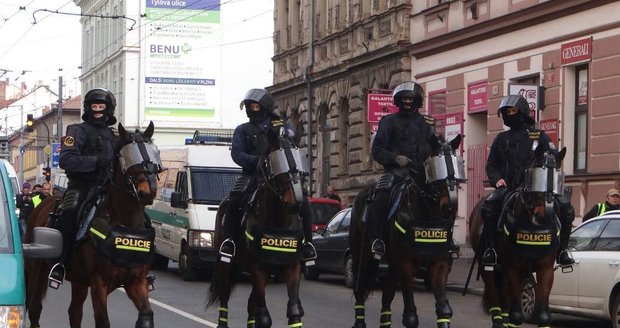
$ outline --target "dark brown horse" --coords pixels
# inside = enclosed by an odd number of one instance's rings
[[[523,284],[532,272],[536,272],[536,306],[533,316],[539,327],[549,327],[551,320],[549,309],[549,294],[553,284],[554,268],[559,242],[560,223],[557,213],[559,213],[555,198],[558,193],[562,192],[562,177],[560,171],[561,164],[566,152],[566,147],[556,154],[544,152],[543,147],[538,145],[530,165],[525,174],[526,180],[524,184],[505,196],[503,213],[499,225],[497,242],[498,264],[495,268],[485,268],[479,262],[484,250],[480,247],[483,221],[481,215],[481,210],[484,199],[476,205],[469,218],[469,232],[476,259],[479,264],[479,273],[482,277],[485,285],[483,297],[483,306],[491,315],[493,328],[510,326],[517,327],[523,323],[524,318],[521,300]]]
[[[448,249],[448,241],[452,236],[452,231],[457,209],[457,195],[459,183],[465,179],[463,163],[456,155],[455,151],[462,141],[459,134],[455,139],[449,142],[435,137],[432,141],[432,155],[425,162],[427,184],[419,185],[412,178],[417,172],[407,171],[403,182],[394,188],[390,209],[386,231],[386,249],[385,260],[389,266],[387,279],[382,282],[382,304],[380,320],[380,327],[391,327],[391,305],[398,283],[401,285],[404,304],[402,323],[407,328],[418,327],[419,321],[414,301],[414,279],[421,266],[427,266],[430,282],[436,301],[437,325],[443,328],[449,328],[452,310],[448,302],[446,291],[447,278],[451,268],[452,259]],[[364,304],[369,294],[369,288],[375,279],[378,263],[372,259],[370,249],[371,244],[366,230],[366,214],[371,186],[358,194],[353,204],[350,235],[350,242],[353,253],[353,269],[355,280],[354,290],[355,302],[355,322],[352,328],[366,328]]]
[[[266,287],[271,273],[278,273],[280,278],[285,281],[288,292],[287,314],[289,327],[297,327],[302,325],[301,319],[304,314],[299,297],[301,273],[300,251],[303,240],[303,236],[299,209],[304,196],[302,192],[302,178],[307,170],[298,149],[292,147],[286,142],[282,142],[283,147],[272,152],[259,163],[259,186],[246,208],[243,235],[236,239],[237,249],[231,263],[225,263],[218,259],[210,285],[208,307],[219,302],[218,328],[228,328],[228,303],[232,289],[241,270],[249,273],[253,288],[248,300],[248,315],[247,328],[262,328],[271,327],[272,321],[266,306]],[[226,199],[218,210],[216,222],[216,246],[222,243],[221,228],[228,203]]]
[[[128,132],[119,123],[120,151],[115,157],[114,168],[111,179],[102,193],[85,240],[80,242],[72,250],[67,262],[67,278],[71,283],[72,292],[71,303],[68,311],[70,327],[75,328],[81,327],[83,312],[83,304],[90,289],[96,325],[97,328],[110,327],[107,309],[107,296],[121,285],[140,313],[134,327],[147,328],[154,327],[153,314],[148,298],[147,275],[152,253],[152,244],[154,233],[145,220],[144,207],[153,202],[157,190],[157,175],[161,170],[159,152],[151,140],[154,130],[152,121],[143,134],[138,129],[133,133]],[[27,276],[27,307],[32,328],[38,327],[50,266],[50,261],[34,260],[27,260],[26,270]],[[45,199],[31,214],[26,239],[34,227],[47,226],[49,214],[61,203],[61,197],[53,196]]]

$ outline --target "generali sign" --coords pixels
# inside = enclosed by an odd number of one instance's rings
[[[592,38],[591,37],[584,39],[575,41],[564,44],[561,45],[561,65],[567,65],[581,62],[590,61],[592,58]]]

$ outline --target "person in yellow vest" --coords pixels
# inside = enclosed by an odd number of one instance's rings
[[[596,216],[598,216],[606,212],[614,210],[620,210],[620,190],[613,188],[607,191],[606,202],[601,202],[597,204],[588,212],[584,216],[582,220],[584,222]]]
[[[48,182],[44,182],[41,186],[41,192],[32,198],[33,207],[36,208],[46,197],[50,196],[51,190],[51,184]]]

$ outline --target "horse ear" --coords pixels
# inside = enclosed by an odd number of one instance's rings
[[[567,149],[565,148],[567,147],[563,147],[560,152],[559,152],[557,156],[557,160],[561,163],[563,160],[566,154]]]
[[[144,136],[150,140],[153,135],[154,131],[154,124],[151,120],[147,128],[144,133]]]
[[[123,125],[119,122],[118,127],[119,133],[121,137],[125,137],[127,134],[127,132]]]
[[[462,138],[461,134],[458,134],[457,136],[450,141],[451,148],[454,150],[458,149],[462,140]]]

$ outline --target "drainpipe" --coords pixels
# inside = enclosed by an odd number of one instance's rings
[[[313,155],[312,157],[313,152],[312,137],[313,139],[312,126],[313,100],[313,91],[311,77],[310,75],[314,61],[313,43],[314,37],[315,22],[314,17],[314,0],[309,0],[309,10],[308,14],[310,26],[308,53],[308,62],[304,70],[304,78],[307,88],[307,117],[308,131],[307,135],[308,140],[307,144],[308,150],[308,167],[309,171],[308,192],[311,197],[313,193],[312,183],[313,181]]]

